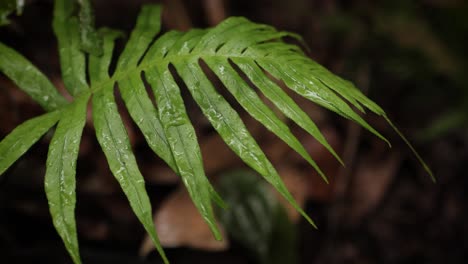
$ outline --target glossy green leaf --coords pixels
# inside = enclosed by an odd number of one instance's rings
[[[74,96],[88,89],[88,85],[86,79],[86,69],[85,56],[80,47],[80,40],[79,23],[77,18],[73,14],[75,10],[74,1],[64,0],[55,0],[54,12],[53,27],[57,39],[59,51],[61,68],[63,81],[67,90]]]
[[[144,65],[149,64],[149,61],[156,61],[165,58],[173,64],[185,82],[195,100],[207,117],[224,140],[234,151],[238,155],[248,164],[269,180],[279,191],[290,202],[313,224],[312,220],[303,212],[294,200],[284,185],[276,171],[248,132],[239,116],[217,92],[205,76],[198,64],[198,58],[197,54],[193,54],[199,44],[203,41],[211,44],[214,49],[208,48],[208,52],[215,52],[218,45],[215,39],[217,35],[210,32],[205,35],[206,31],[200,30],[193,30],[184,34],[176,32],[171,32],[160,38],[149,51],[142,63]],[[163,112],[175,112],[173,105],[169,106],[158,103],[160,114]],[[179,120],[178,116],[175,115],[167,121]],[[185,58],[181,61],[176,59],[179,57]],[[152,74],[150,73],[147,78],[150,78]],[[245,20],[241,19],[241,25]],[[245,141],[249,147],[245,147]],[[199,95],[200,90],[204,93]],[[161,107],[168,107],[165,110]],[[228,119],[230,124],[226,124]],[[224,128],[224,132],[219,131]],[[157,85],[157,82],[151,86]],[[154,90],[155,94],[158,90]]]
[[[336,94],[318,80],[311,78],[307,78],[304,73],[299,72],[294,68],[290,67],[287,62],[279,63],[270,58],[271,59],[258,59],[257,61],[262,68],[269,72],[275,77],[285,82],[287,86],[305,98],[311,101],[357,123],[389,144],[388,140],[372,127],[345,102]]]
[[[195,205],[202,215],[205,220],[208,224],[216,239],[221,239],[221,235],[215,221],[211,201],[212,192],[204,171],[201,154],[194,129],[187,115],[186,110],[177,85],[169,71],[168,64],[161,66],[157,66],[145,71],[148,81],[152,87],[158,107],[160,118],[167,136],[168,142],[173,154],[178,171]]]
[[[147,94],[146,90],[139,74],[135,74],[119,82],[119,86],[121,91],[121,95],[132,118],[140,129],[151,149],[169,165],[173,170],[177,172],[177,167],[172,154],[165,132],[159,119],[157,111]]]
[[[166,131],[162,127],[157,111],[150,101],[148,97],[143,84],[139,76],[140,72],[137,72],[130,77],[119,82],[120,89],[128,110],[133,119],[139,127],[148,143],[155,153],[163,159],[176,173],[180,175],[178,168],[174,159],[174,154],[167,141]],[[161,17],[161,10],[160,6],[150,6],[144,6],[139,16],[137,23],[123,52],[119,59],[116,74],[117,75],[125,73],[129,67],[135,67],[143,54],[154,37],[159,32],[161,24],[159,19],[155,19]],[[145,66],[149,57],[154,58],[158,53],[167,49],[169,47],[162,45],[152,45],[141,65]],[[209,189],[212,198],[220,207],[225,207],[224,203],[221,198],[216,192],[210,184]],[[162,38],[157,43],[165,43],[166,38]]]
[[[189,63],[184,61],[183,63],[179,62],[174,63],[174,65],[187,86],[193,97],[205,115],[226,143],[243,161],[260,174],[278,190],[284,197],[288,201],[314,226],[313,222],[298,205],[285,186],[282,180],[261,149],[246,128],[238,114],[220,94],[216,90],[204,74],[196,61]]]
[[[154,152],[166,162],[173,170],[177,172],[177,168],[173,158],[172,153],[166,138],[165,132],[159,119],[157,111],[150,99],[147,93],[139,72],[137,72],[118,82],[122,97],[131,116],[142,132],[148,144]],[[135,68],[139,60],[146,50],[156,34],[159,32],[161,25],[160,21],[161,11],[160,6],[144,6],[141,11],[138,17],[137,23],[119,59],[116,74],[123,73],[129,68]]]
[[[86,52],[97,56],[101,56],[103,52],[102,41],[103,43],[102,37],[99,33],[95,28],[94,15],[90,0],[78,0],[78,4],[80,5],[79,16],[80,28],[80,45],[82,50]]]
[[[331,153],[332,153],[341,164],[344,164],[339,156],[329,144],[314,122],[309,117],[289,96],[262,71],[255,62],[245,58],[233,58],[233,62],[242,70],[257,88],[284,114],[305,130],[311,135]]]
[[[90,56],[89,68],[91,81],[92,85],[101,86],[101,89],[95,92],[93,98],[93,121],[95,126],[97,138],[106,157],[111,170],[127,197],[134,212],[150,236],[155,246],[166,264],[168,261],[158,239],[152,218],[152,213],[151,204],[145,188],[145,184],[144,179],[139,169],[134,155],[132,151],[128,136],[121,118],[118,112],[113,93],[113,88],[114,84],[109,78],[107,69],[111,59],[113,48],[113,41],[119,34],[111,31],[104,34],[104,54],[100,57]]]
[[[53,111],[67,104],[67,102],[57,91],[53,85],[44,74],[43,74],[33,65],[28,60],[11,48],[0,42],[0,72],[2,72],[15,83],[18,87],[29,95],[47,111]]]
[[[136,25],[130,36],[130,38],[126,45],[124,50],[119,58],[116,73],[127,72],[127,71],[136,67],[138,62],[155,36],[155,35],[159,33],[161,26],[161,6],[157,5],[147,5],[142,8],[138,17]]]
[[[260,98],[238,74],[231,66],[226,59],[223,59],[211,57],[204,60],[220,79],[224,85],[231,93],[245,110],[254,118],[280,138],[305,159],[319,174],[327,183],[329,181],[324,174],[299,141],[291,132],[289,128],[278,118],[268,106],[266,106]]]
[[[223,46],[226,41],[233,37],[234,35],[239,34],[246,30],[253,28],[261,27],[261,25],[251,23],[248,19],[240,17],[232,17],[234,18],[229,18],[219,24],[214,28],[206,32],[206,35],[203,36],[193,48],[192,53],[195,54],[203,53],[206,54],[215,54],[217,50]]]
[[[210,122],[230,148],[249,165],[262,175],[267,175],[268,171],[265,169],[264,164],[267,160],[263,153],[245,126],[238,114],[229,104],[215,89],[208,79],[204,75],[200,75],[201,70],[195,61],[190,64],[174,64],[178,72],[186,84],[192,96]]]
[[[166,58],[169,63],[175,60],[180,57],[184,58],[184,60],[189,60],[199,58],[201,54],[194,53],[192,52],[196,44],[199,43],[201,38],[209,31],[200,29],[194,29],[180,35],[176,42],[171,46],[169,50],[167,50]],[[185,56],[189,56],[185,58]]]
[[[103,56],[98,56],[90,55],[89,59],[88,70],[91,83],[93,89],[90,90],[95,93],[103,89],[113,89],[115,81],[109,78],[109,67],[111,62],[113,49],[114,49],[114,42],[117,38],[121,36],[121,32],[105,28],[104,28],[99,31],[103,36]],[[107,88],[103,87],[106,86]]]
[[[117,109],[113,96],[113,91],[109,86],[95,93],[93,99],[93,118],[96,131],[96,135],[106,157],[111,170],[127,197],[134,212],[149,234],[153,242],[166,264],[168,261],[157,237],[152,217],[152,211],[150,202],[145,187],[144,179],[139,169],[134,155],[131,148],[127,133]]]
[[[54,111],[29,120],[18,126],[0,142],[0,175],[2,174],[17,160],[35,143],[53,126],[56,124],[60,116],[60,111]]]
[[[75,217],[76,189],[76,165],[82,133],[85,124],[87,105],[90,95],[89,93],[79,98],[71,105],[64,110],[54,135],[50,143],[46,166],[45,187],[49,208],[55,228],[61,237],[70,255],[75,263],[81,263],[79,253]]]

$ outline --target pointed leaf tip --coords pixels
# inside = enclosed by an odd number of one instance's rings
[[[110,169],[126,195],[131,207],[135,214],[142,224],[152,240],[155,247],[165,263],[169,262],[161,245],[157,236],[151,214],[152,210],[150,201],[145,188],[145,181],[139,169],[129,141],[128,135],[117,107],[113,93],[114,81],[108,78],[108,69],[111,59],[113,48],[113,43],[115,36],[111,31],[109,34],[104,36],[104,52],[103,56],[99,57],[91,55],[89,61],[89,72],[92,85],[102,85],[101,89],[95,91],[92,100],[93,112],[93,121],[98,141],[107,159]]]
[[[388,123],[400,137],[410,149],[424,169],[434,183],[436,182],[436,179],[432,171],[420,155],[409,141],[404,135],[393,123],[387,116],[383,116]]]
[[[77,99],[74,104],[69,105],[64,111],[58,125],[50,144],[47,160],[46,173],[44,182],[49,208],[54,225],[73,261],[77,264],[81,263],[77,235],[75,216],[76,190],[76,166],[81,138],[86,119],[86,112],[87,104],[90,94],[88,94]]]

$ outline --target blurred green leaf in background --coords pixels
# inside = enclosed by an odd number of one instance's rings
[[[297,263],[297,228],[289,219],[284,208],[278,201],[268,184],[259,177],[255,172],[247,170],[238,170],[223,174],[220,178],[218,185],[218,190],[229,206],[226,210],[217,210],[217,215],[231,237],[248,251],[249,251],[258,264],[266,264]]]

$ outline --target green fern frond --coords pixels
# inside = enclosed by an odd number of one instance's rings
[[[205,176],[200,149],[194,127],[188,117],[175,74],[179,76],[204,114],[225,142],[240,158],[268,181],[314,226],[313,222],[297,204],[285,186],[277,172],[248,130],[237,112],[215,88],[205,72],[204,65],[215,74],[237,101],[250,115],[287,144],[307,161],[326,182],[326,177],[285,123],[260,99],[255,87],[285,115],[305,130],[342,162],[315,124],[273,79],[283,81],[288,88],[317,104],[359,124],[383,140],[388,141],[353,110],[352,106],[363,112],[367,109],[389,121],[384,111],[349,82],[341,79],[304,55],[300,47],[283,42],[284,37],[301,38],[291,33],[279,31],[270,26],[254,23],[242,17],[229,18],[214,28],[206,30],[195,29],[187,32],[169,31],[152,42],[160,30],[161,7],[153,5],[143,7],[124,50],[117,60],[116,71],[109,73],[114,43],[121,33],[107,29],[96,31],[103,43],[90,45],[100,45],[102,52],[88,53],[88,66],[80,42],[80,26],[73,1],[56,0],[55,5],[53,26],[58,42],[63,81],[74,100],[70,103],[61,96],[47,78],[28,61],[14,50],[0,43],[0,70],[45,109],[48,113],[25,122],[19,126],[0,142],[0,174],[2,174],[44,134],[58,122],[48,153],[45,187],[54,224],[74,262],[80,263],[75,217],[75,175],[79,145],[85,121],[87,105],[92,102],[94,124],[98,141],[107,159],[110,169],[119,183],[137,217],[149,234],[165,263],[169,263],[155,233],[150,202],[146,191],[143,177],[139,169],[114,98],[114,89],[117,85],[130,115],[143,134],[150,148],[180,176],[196,206],[217,239],[222,239],[213,214],[212,201],[224,207],[223,201]],[[145,81],[150,85],[156,99],[152,102],[145,88]],[[431,176],[431,172],[406,139],[402,136]]]

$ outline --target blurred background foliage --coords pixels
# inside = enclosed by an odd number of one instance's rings
[[[227,239],[222,243],[215,242],[194,209],[178,178],[145,147],[144,141],[131,122],[126,111],[122,112],[155,209],[155,222],[170,259],[175,263],[265,263],[288,255],[293,263],[464,263],[468,257],[468,182],[465,165],[468,160],[467,124],[468,120],[468,2],[461,0],[374,0],[165,0],[164,30],[214,26],[228,16],[241,16],[301,34],[310,48],[309,55],[335,73],[353,82],[381,106],[416,146],[435,172],[438,182],[432,184],[405,146],[384,122],[371,115],[365,116],[370,123],[392,140],[392,149],[358,127],[299,98],[293,97],[317,123],[331,144],[342,156],[348,167],[343,168],[321,147],[296,126],[291,128],[332,181],[327,186],[303,161],[234,104],[298,201],[318,223],[320,230],[315,230],[279,199],[250,172],[237,170],[242,164],[218,138],[193,102],[186,100],[201,146],[207,174],[222,192],[227,201],[238,201],[227,211],[219,214]],[[85,263],[159,263],[158,256],[145,245],[144,234],[108,170],[90,127],[85,130],[78,165],[78,193],[77,218],[80,243]],[[48,263],[70,263],[52,226],[43,189],[44,162],[50,137],[46,136],[40,143],[0,180],[0,262],[31,263],[39,258]],[[16,48],[41,69],[63,90],[55,41],[51,28],[52,0],[25,0],[21,16],[17,16],[11,1],[0,1],[0,23],[6,23],[4,10],[8,11],[9,24],[0,28],[0,41]],[[25,119],[39,114],[41,109],[0,75],[0,139]],[[94,0],[96,24],[130,31],[140,6],[150,0]],[[263,214],[256,214],[251,204],[259,204]],[[245,219],[244,226],[233,219]]]

